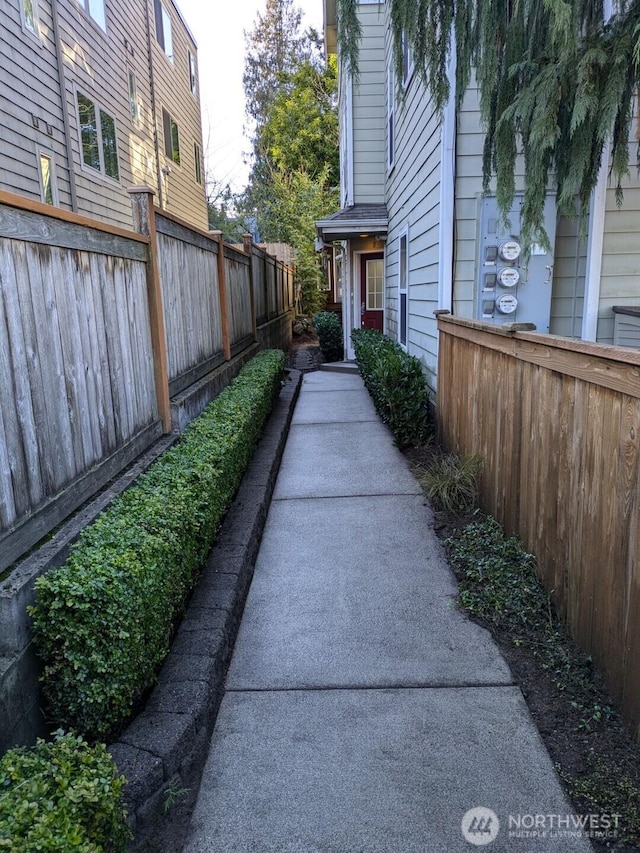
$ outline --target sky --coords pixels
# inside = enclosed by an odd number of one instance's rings
[[[202,111],[204,155],[207,175],[223,185],[229,184],[235,193],[246,186],[249,168],[245,161],[250,148],[249,141],[244,138],[245,106],[242,82],[245,49],[244,32],[253,30],[258,12],[264,13],[266,0],[177,0],[178,5],[197,43],[200,91]],[[295,0],[295,6],[303,11],[302,28],[314,27],[322,33],[322,0]]]

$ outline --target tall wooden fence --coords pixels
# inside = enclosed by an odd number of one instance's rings
[[[171,427],[170,399],[257,340],[257,326],[279,317],[284,321],[293,307],[293,272],[247,240],[243,248],[224,244],[220,235],[199,231],[153,207],[151,191],[136,188],[132,196],[136,234],[0,191],[0,572],[10,565]],[[258,324],[255,304],[266,306]]]
[[[526,332],[514,332],[441,314],[438,319],[439,341],[437,410],[439,427],[444,444],[462,454],[480,453],[486,465],[481,480],[482,507],[512,533],[518,533],[527,549],[536,555],[541,577],[577,642],[595,660],[638,738],[640,731],[640,352]]]

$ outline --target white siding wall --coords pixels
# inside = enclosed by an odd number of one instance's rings
[[[374,5],[365,4],[358,7],[363,33],[360,49],[359,63],[360,81],[353,84],[352,97],[353,144],[353,198],[350,203],[382,203],[384,199],[384,179],[386,168],[386,157],[385,126],[386,122],[384,45],[385,41],[385,14],[386,4]]]
[[[403,104],[396,96],[395,113],[395,150],[394,165],[387,179],[386,200],[390,225],[386,250],[386,329],[391,338],[398,339],[398,321],[399,238],[408,226],[408,295],[409,309],[407,350],[422,360],[430,385],[435,385],[437,346],[436,322],[433,312],[438,306],[441,132],[439,119],[418,76],[414,74],[407,86]],[[388,56],[392,47],[388,44]]]

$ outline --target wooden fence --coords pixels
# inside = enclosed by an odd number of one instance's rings
[[[541,578],[579,645],[594,658],[637,738],[640,732],[640,352],[526,332],[514,332],[440,314],[437,413],[443,444],[461,454],[480,453],[486,465],[481,480],[482,508],[493,515],[510,533],[518,533],[526,548],[536,555]]]
[[[136,233],[126,231],[0,191],[0,571],[4,570],[133,460],[171,426],[170,398],[256,342],[258,326],[279,317],[283,321],[293,308],[293,272],[247,240],[241,248],[224,244],[220,235],[199,231],[153,207],[151,192],[145,187],[131,191]],[[266,306],[258,324],[255,305]]]

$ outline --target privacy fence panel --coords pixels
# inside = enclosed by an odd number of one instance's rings
[[[252,251],[252,268],[254,295],[254,300],[257,324],[259,325],[267,321],[267,280],[265,262],[265,254],[259,249],[253,246]]]
[[[0,201],[0,543],[0,570],[12,562],[109,479],[117,468],[138,454],[160,434],[147,298],[146,241],[134,236],[124,237],[114,229],[89,228],[70,217],[44,215],[34,203],[28,210]]]
[[[224,360],[220,302],[218,283],[218,242],[161,214],[156,211],[158,265],[161,284],[167,345],[168,369],[171,395],[178,393]]]
[[[510,532],[517,533],[537,559],[540,575],[580,646],[595,659],[636,735],[640,734],[640,352],[523,332],[511,332],[443,315],[438,322],[440,332],[437,405],[439,428],[445,445],[462,454],[479,453],[486,463],[481,482],[482,506]]]
[[[253,328],[251,302],[251,260],[247,255],[234,249],[229,246],[225,246],[224,254],[225,264],[225,275],[227,290],[227,300],[229,315],[229,331],[232,355],[253,341]]]
[[[269,319],[277,315],[276,276],[277,265],[274,257],[267,255],[265,259],[266,288],[267,292],[267,310]]]

